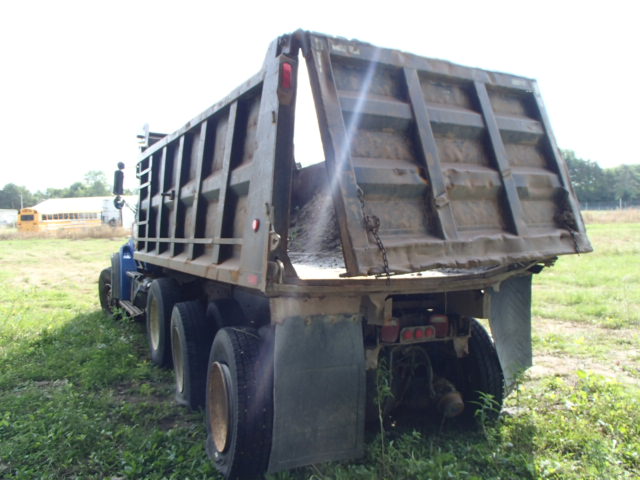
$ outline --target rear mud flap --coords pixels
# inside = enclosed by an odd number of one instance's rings
[[[289,317],[276,326],[274,361],[274,414],[272,447],[268,472],[272,472],[320,462],[360,457],[364,452],[365,362],[361,320],[359,315],[344,314],[340,315],[317,315]]]
[[[507,392],[512,388],[518,375],[532,365],[531,320],[531,275],[517,277],[513,277],[501,283],[498,291],[491,290],[491,306],[490,327],[503,372]]]

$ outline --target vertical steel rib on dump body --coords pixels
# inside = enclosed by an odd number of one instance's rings
[[[406,272],[438,267],[468,267],[544,260],[557,255],[591,250],[563,162],[559,155],[534,80],[465,67],[342,39],[309,33],[304,46],[320,123],[328,170],[335,186],[333,191],[348,276],[382,273],[382,253],[373,236],[366,233],[364,215],[377,217],[380,221],[379,234],[387,254],[390,271]],[[360,188],[364,194],[364,214],[356,194]]]
[[[258,289],[265,289],[269,233],[269,220],[266,206],[272,203],[278,135],[288,135],[278,130],[281,107],[278,97],[279,41],[274,41],[269,49],[261,72],[176,132],[155,143],[144,151],[137,170],[141,183],[136,240],[137,244],[136,259],[189,274]],[[250,227],[253,218],[258,218],[264,227],[254,232]]]

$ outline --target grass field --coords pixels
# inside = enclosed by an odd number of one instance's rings
[[[98,274],[124,239],[12,239],[0,241],[0,479],[106,478],[110,479],[217,478],[205,454],[202,415],[174,405],[172,374],[152,366],[146,358],[144,333],[141,325],[125,320],[115,321],[105,318],[99,310],[96,292]],[[508,398],[500,421],[470,434],[446,425],[440,428],[425,424],[410,432],[388,431],[381,445],[380,436],[370,439],[366,458],[358,462],[324,465],[276,475],[273,479],[450,479],[517,479],[521,478],[594,479],[640,478],[640,286],[640,223],[624,223],[598,219],[588,227],[595,253],[565,257],[534,279],[534,337],[535,365],[521,380],[517,389]]]

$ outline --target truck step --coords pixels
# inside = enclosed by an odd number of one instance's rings
[[[119,306],[124,309],[127,313],[127,314],[133,318],[143,314],[145,312],[127,300],[119,300]]]

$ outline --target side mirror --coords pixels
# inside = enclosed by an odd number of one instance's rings
[[[123,182],[124,180],[124,173],[123,171],[124,167],[124,163],[120,162],[118,164],[118,169],[114,173],[114,177],[113,194],[119,196],[124,194]]]

